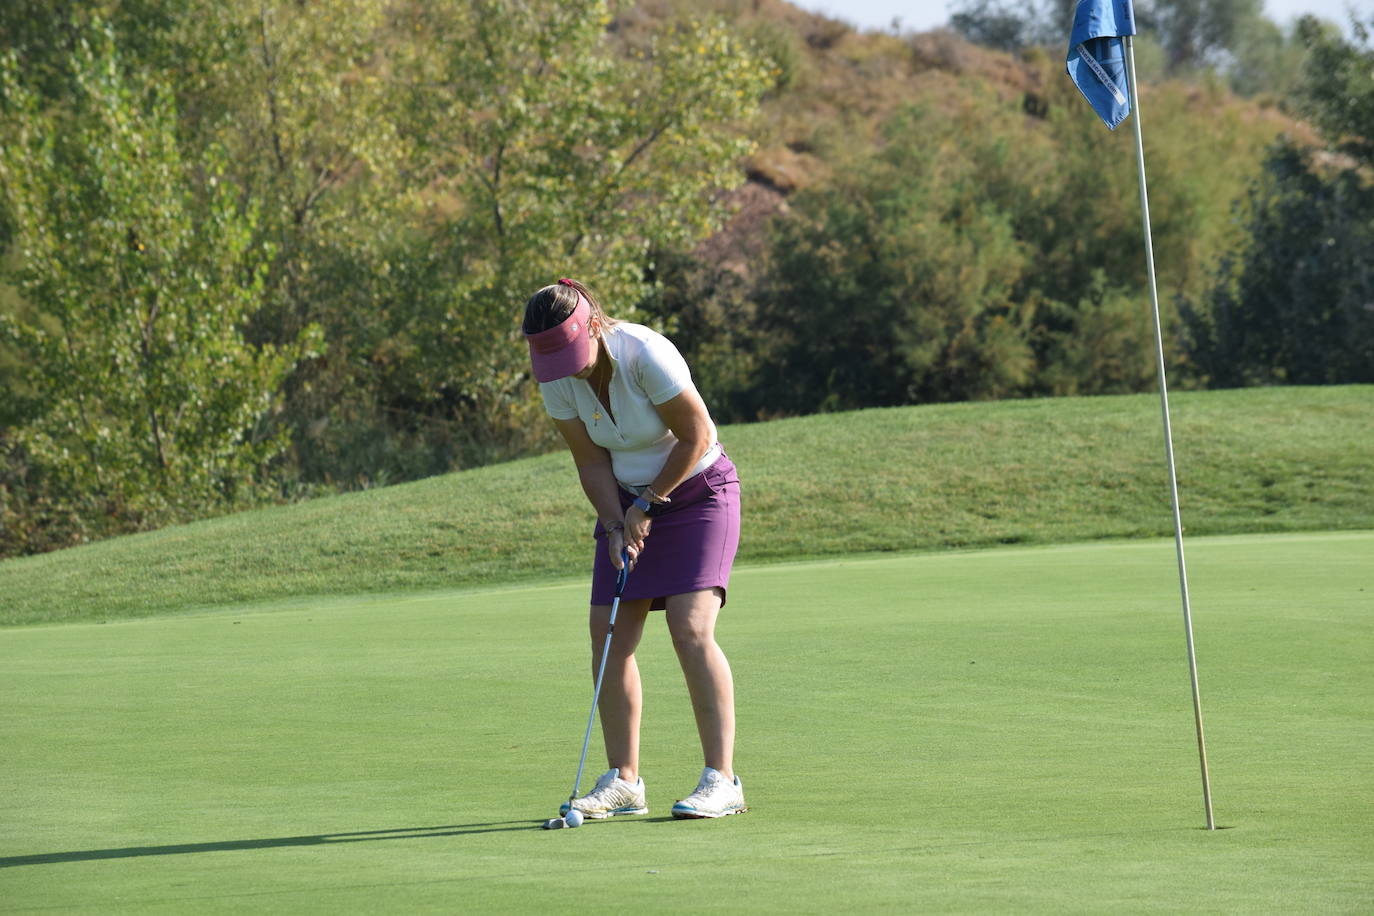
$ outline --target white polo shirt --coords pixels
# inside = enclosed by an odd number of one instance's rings
[[[653,408],[694,387],[687,363],[668,339],[643,325],[621,322],[607,329],[601,338],[614,367],[609,387],[610,414],[602,406],[588,380],[568,377],[539,385],[548,415],[559,420],[582,419],[593,442],[609,450],[614,475],[623,486],[635,490],[652,483],[678,440]],[[713,445],[690,474],[700,473],[720,456],[714,423],[710,424],[710,437]]]

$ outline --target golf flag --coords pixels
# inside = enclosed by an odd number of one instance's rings
[[[1133,40],[1136,31],[1131,0],[1078,0],[1066,59],[1068,75],[1109,128],[1114,129],[1136,108],[1133,121],[1148,283],[1154,327],[1155,348],[1168,477],[1173,516],[1181,598],[1207,830],[1216,830],[1211,794],[1184,549],[1172,430],[1168,399],[1162,331],[1153,250]]]
[[[1068,48],[1067,70],[1070,77],[1096,112],[1111,130],[1116,128],[1130,113],[1122,37],[1134,35],[1136,31],[1131,0],[1078,0]]]

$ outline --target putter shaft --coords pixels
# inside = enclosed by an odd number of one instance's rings
[[[611,610],[608,628],[599,663],[591,709],[589,715],[574,785],[569,798],[569,806],[577,796],[584,769],[592,729],[598,704],[608,655],[614,631],[618,608],[628,576],[628,550],[622,552],[622,566],[617,578],[616,589]]]

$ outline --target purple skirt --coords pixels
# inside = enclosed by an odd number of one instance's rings
[[[669,494],[670,504],[655,507],[651,515],[652,525],[633,571],[628,576],[622,600],[652,599],[651,610],[665,609],[667,597],[718,587],[727,590],[740,533],[740,488],[735,466],[723,451],[716,462],[697,475],[691,476]],[[606,544],[606,534],[598,520],[594,533],[596,544],[591,600],[592,605],[612,604],[618,572],[611,563]],[[636,497],[622,488],[620,493],[623,510],[629,508]]]

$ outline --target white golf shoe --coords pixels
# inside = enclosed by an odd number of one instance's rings
[[[593,789],[586,794],[573,800],[571,804],[588,819],[602,819],[623,815],[648,814],[644,783],[642,777],[632,784],[620,778],[618,768],[613,768],[599,777]],[[566,815],[570,809],[569,803],[565,802],[560,807],[560,815]]]
[[[741,781],[737,775],[731,781],[714,768],[706,767],[694,792],[686,798],[675,803],[671,812],[674,818],[682,819],[715,818],[741,813],[748,810],[745,804]]]

